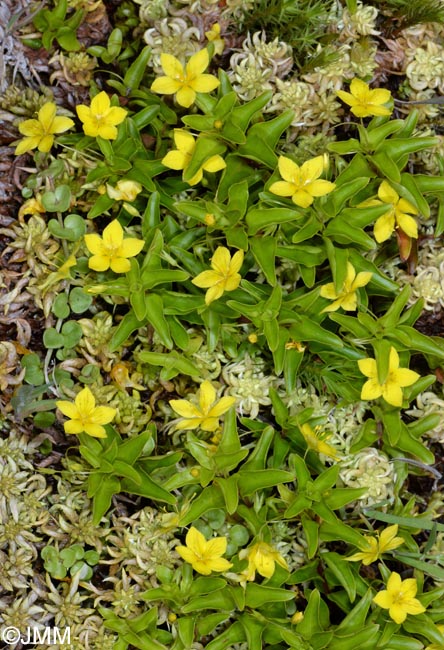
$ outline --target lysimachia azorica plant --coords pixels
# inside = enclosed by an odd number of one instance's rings
[[[42,372],[27,363],[25,378],[35,389],[16,394],[16,405],[50,392],[67,435],[78,434],[88,496],[93,499],[93,524],[99,524],[119,492],[150,499],[162,512],[164,529],[176,537],[175,566],[155,566],[155,582],[144,584],[142,613],[124,617],[102,604],[100,611],[107,627],[119,635],[118,648],[194,649],[259,648],[420,650],[427,644],[442,644],[442,566],[424,558],[423,531],[442,532],[444,527],[415,511],[415,501],[401,492],[410,466],[428,469],[435,457],[421,437],[438,422],[434,414],[409,422],[402,414],[411,401],[435,381],[433,371],[443,363],[444,345],[414,329],[422,304],[409,305],[409,288],[400,288],[380,267],[385,252],[397,248],[402,260],[408,260],[421,224],[438,205],[437,233],[443,232],[443,178],[411,173],[410,156],[436,144],[436,138],[415,135],[416,111],[404,119],[392,119],[391,95],[355,79],[348,93],[338,93],[359,120],[349,124],[345,139],[330,144],[322,153],[298,164],[285,149],[285,134],[294,117],[290,109],[267,121],[262,114],[271,93],[241,103],[224,72],[207,74],[211,50],[204,48],[183,63],[171,55],[161,55],[162,76],[149,80],[144,75],[148,52],[144,49],[115,88],[129,100],[125,108],[103,91],[76,109],[84,132],[59,135],[74,126],[56,116],[55,105],[45,105],[31,125],[23,122],[19,152],[38,150],[36,160],[48,154],[55,141],[76,149],[88,169],[77,192],[58,180],[56,160],[45,170],[51,186],[42,195],[42,204],[57,217],[47,228],[62,245],[56,275],[47,281],[62,294],[49,310],[56,323],[46,334],[48,353]],[[221,376],[208,359],[220,364],[261,357],[274,384],[269,386],[270,408],[256,419],[243,412],[235,393],[223,395]],[[312,406],[295,410],[291,399],[304,386],[313,386],[344,404],[364,403],[365,418],[344,443],[325,432],[328,421]],[[368,490],[364,483],[350,487],[342,477],[359,453],[375,449],[395,471],[391,497],[359,507]],[[122,435],[123,412],[151,398],[153,421]],[[99,305],[107,308],[112,320],[99,319]],[[91,319],[70,318],[92,308]],[[54,350],[59,374],[51,375]],[[52,399],[39,409],[55,407]]]

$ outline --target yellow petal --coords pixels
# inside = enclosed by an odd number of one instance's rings
[[[389,354],[389,373],[391,373],[399,368],[399,357],[398,353],[395,348],[391,346]]]
[[[361,397],[360,395],[361,400],[373,400],[378,398],[382,395],[383,391],[383,387],[380,385],[376,379],[369,379],[363,386],[361,392]]]
[[[417,615],[422,613],[426,611],[426,608],[421,604],[419,600],[412,598],[412,599],[404,604],[405,612],[406,610],[407,614],[413,615]]]
[[[305,188],[312,196],[316,197],[320,197],[325,195],[329,193],[335,189],[335,184],[329,181],[320,179],[322,180],[316,180],[306,185]]]
[[[87,121],[91,119],[91,112],[89,107],[85,105],[79,105],[77,106],[76,107],[76,111],[79,118],[82,122],[83,122]]]
[[[313,197],[310,193],[302,189],[295,192],[292,197],[292,201],[297,205],[304,208],[309,207],[313,202]]]
[[[64,132],[68,130],[74,126],[74,121],[68,117],[60,116],[56,116],[53,121],[50,131],[52,133],[60,133]]]
[[[194,150],[196,145],[196,141],[192,134],[182,129],[174,129],[174,141],[176,146],[179,151],[188,156],[191,156]]]
[[[220,85],[220,81],[214,76],[210,74],[202,74],[193,79],[189,83],[189,85],[195,92],[208,93],[212,91]]]
[[[168,152],[161,161],[163,165],[171,169],[176,170],[184,170],[188,166],[190,157],[186,154],[178,150],[173,150]]]
[[[110,267],[113,272],[118,273],[127,273],[130,271],[131,267],[129,260],[122,257],[110,257]]]
[[[361,99],[366,98],[369,92],[369,88],[368,84],[356,77],[351,80],[350,86],[350,91],[354,97]]]
[[[38,120],[42,126],[44,130],[48,133],[50,131],[54,118],[56,114],[57,106],[52,102],[46,102],[40,109],[38,113]]]
[[[238,288],[239,284],[240,284],[241,278],[240,274],[237,273],[225,279],[223,287],[224,287],[224,291],[232,291]]]
[[[396,219],[399,227],[402,229],[405,234],[412,238],[417,239],[418,237],[418,227],[416,222],[414,218],[406,214],[399,214]]]
[[[165,76],[163,76],[158,78],[152,83],[151,87],[151,91],[160,94],[164,94],[168,95],[170,94],[174,94],[182,87],[182,83],[175,79]]]
[[[54,142],[54,136],[52,135],[46,135],[41,138],[39,143],[38,146],[38,150],[45,153],[49,152]]]
[[[93,270],[99,272],[103,272],[109,269],[110,265],[110,259],[108,255],[102,254],[103,255],[95,255],[88,260],[88,266]]]
[[[123,229],[121,225],[117,219],[114,219],[111,223],[106,226],[103,232],[103,242],[105,247],[112,250],[117,250],[121,245],[123,241]]]
[[[176,98],[178,104],[183,107],[188,108],[193,104],[196,98],[196,92],[189,86],[183,86],[177,91]]]
[[[414,215],[418,215],[418,211],[415,206],[405,199],[404,198],[400,198],[396,207],[396,215],[398,215],[398,211],[400,213],[410,213]]]
[[[203,413],[206,415],[208,414],[211,406],[216,400],[216,391],[210,381],[204,380],[200,386],[199,397],[199,405]]]
[[[194,285],[200,288],[208,288],[214,286],[223,280],[221,276],[218,272],[209,270],[201,273],[195,278],[191,281]]]
[[[375,602],[380,608],[388,609],[392,606],[393,602],[393,598],[391,594],[388,590],[382,590],[373,598],[373,602]]]
[[[351,289],[353,290],[353,291],[366,285],[370,282],[371,279],[373,274],[370,272],[359,272],[356,276],[352,283]]]
[[[402,603],[398,603],[394,602],[389,609],[389,614],[392,619],[398,624],[402,624],[405,620],[407,616],[407,613],[405,607]]]
[[[231,563],[227,560],[223,558],[215,558],[208,561],[207,562],[208,567],[211,568],[212,571],[216,571],[221,572],[227,571],[232,567],[232,563]]]
[[[169,403],[173,410],[181,416],[184,417],[193,419],[194,418],[202,418],[202,414],[200,410],[196,406],[192,404],[189,401],[182,399],[178,400],[170,400]]]
[[[34,119],[26,120],[20,123],[18,127],[19,132],[25,136],[36,137],[41,138],[43,133],[42,127],[40,123]]]
[[[240,269],[243,263],[244,255],[244,251],[242,250],[238,250],[233,256],[230,263],[229,270],[230,274],[233,273],[237,273]]]
[[[110,423],[114,418],[117,412],[115,408],[103,406],[95,407],[92,417],[91,415],[91,423],[102,425]]]
[[[71,419],[76,419],[79,417],[79,413],[77,407],[74,403],[64,400],[60,400],[56,402],[56,406],[63,414]]]
[[[295,179],[299,177],[300,169],[298,165],[293,161],[291,159],[284,156],[280,156],[278,162],[278,166],[279,172],[282,178],[286,181],[293,184],[295,183]]]
[[[123,122],[127,115],[127,110],[121,107],[111,107],[106,115],[103,119],[107,126],[111,125],[114,126],[119,124]]]
[[[316,180],[322,173],[324,169],[324,156],[320,155],[303,163],[301,167],[301,173],[305,179]]]
[[[363,374],[367,377],[373,378],[377,377],[377,370],[376,359],[366,358],[358,360],[358,366],[362,374]]]
[[[389,184],[387,181],[383,181],[379,187],[378,192],[378,197],[385,203],[395,204],[399,201],[399,196],[393,188]]]
[[[40,136],[35,136],[33,137],[26,137],[22,139],[16,147],[15,151],[15,155],[21,155],[30,151],[36,148],[40,141]]]
[[[225,168],[226,164],[223,158],[219,155],[214,155],[207,160],[202,166],[203,170],[213,173]]]
[[[86,423],[84,427],[84,429],[85,433],[86,433],[92,437],[101,438],[106,438],[107,436],[106,431],[103,426],[93,423]]]
[[[385,401],[393,406],[398,407],[402,407],[403,398],[403,394],[400,385],[394,382],[390,381],[386,381],[382,386],[382,395]]]
[[[206,542],[206,555],[215,557],[223,555],[226,551],[227,547],[227,539],[224,537],[216,537],[212,538]]]
[[[193,525],[187,533],[185,541],[186,541],[186,546],[191,550],[197,555],[202,556],[205,550],[206,540],[203,534],[197,529]]]
[[[350,292],[342,297],[340,306],[346,311],[355,311],[357,307],[357,296],[355,292]]]
[[[136,238],[125,238],[122,243],[119,250],[119,256],[126,258],[133,257],[139,254],[143,248],[145,244],[145,242]]]
[[[222,276],[226,276],[230,270],[230,266],[231,258],[229,250],[227,248],[220,246],[216,250],[211,260],[211,265],[214,270]]]
[[[277,181],[272,184],[269,188],[270,192],[279,196],[286,197],[293,195],[297,188],[295,184],[285,181]]]
[[[202,74],[208,66],[209,62],[209,57],[208,50],[205,48],[192,55],[186,65],[186,76],[188,80],[193,79]]]
[[[174,550],[179,554],[179,556],[187,562],[191,564],[196,560],[196,556],[195,553],[185,546],[176,546]]]
[[[395,222],[394,211],[390,210],[389,212],[377,219],[377,220],[374,226],[374,236],[376,241],[380,243],[389,239],[393,232],[395,227]]]
[[[411,385],[417,381],[421,376],[417,373],[407,368],[400,368],[396,371],[395,376],[396,382],[402,387],[406,387]]]
[[[102,91],[96,95],[91,101],[90,109],[92,114],[97,115],[103,116],[110,108],[110,99],[105,91]]]
[[[70,434],[79,434],[83,432],[84,430],[84,425],[83,425],[81,420],[78,419],[74,420],[69,420],[63,423],[65,433]]]
[[[345,91],[339,90],[337,92],[336,90],[336,95],[345,103],[351,106],[355,105],[357,103],[357,99],[350,93]]]
[[[192,178],[186,181],[190,186],[193,186],[198,183],[202,180],[203,174],[202,167],[201,167]]]
[[[324,298],[332,300],[337,299],[338,295],[335,289],[334,283],[329,283],[320,287],[320,296]]]
[[[208,414],[209,416],[218,418],[219,417],[230,409],[236,402],[236,398],[227,396],[221,398],[211,409]]]
[[[163,52],[160,56],[160,62],[163,70],[165,74],[173,79],[178,79],[182,78],[184,74],[184,70],[182,65],[178,59],[174,56]]]
[[[91,391],[88,387],[84,387],[77,395],[75,399],[75,404],[81,417],[85,417],[91,415],[95,408],[95,399]]]
[[[220,284],[212,287],[207,290],[205,297],[205,301],[206,305],[208,305],[212,302],[218,299],[223,295],[224,291],[223,286]]]
[[[93,137],[99,136],[107,140],[113,140],[117,138],[118,131],[116,127],[112,125],[106,124],[100,124],[98,128],[92,129],[87,131],[87,127],[85,123],[84,127],[84,131],[86,135],[90,135]]]
[[[379,89],[374,89],[370,90],[369,97],[371,103],[374,104],[381,105],[386,103],[390,101],[391,97],[391,92],[386,89],[381,89],[377,88]]]

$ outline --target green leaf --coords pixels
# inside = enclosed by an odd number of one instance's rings
[[[350,563],[337,553],[333,552],[328,552],[326,553],[322,553],[322,561],[324,561],[347,593],[348,596],[351,603],[353,603],[356,597],[356,582],[354,574],[350,566]]]
[[[259,585],[254,583],[248,582],[245,589],[245,600],[246,606],[255,609],[271,603],[284,602],[291,600],[294,598],[293,592],[284,589],[274,588],[263,585]]]
[[[42,204],[47,212],[65,212],[70,207],[71,199],[71,191],[69,185],[60,185],[53,191],[47,190],[42,196]]]

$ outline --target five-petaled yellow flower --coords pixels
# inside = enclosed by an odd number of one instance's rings
[[[76,107],[77,114],[83,125],[84,133],[88,136],[95,137],[99,136],[107,140],[114,140],[117,136],[117,125],[123,122],[128,112],[124,108],[111,106],[109,97],[103,90],[93,98],[89,107],[85,105],[80,105]]]
[[[339,461],[340,456],[335,448],[326,442],[331,436],[320,431],[318,426],[313,430],[309,424],[305,423],[299,427],[300,430],[309,449],[318,453],[329,457]]]
[[[377,539],[369,536],[365,536],[365,547],[363,546],[363,550],[347,558],[348,561],[358,561],[362,560],[362,564],[367,566],[381,558],[382,555],[387,552],[395,549],[404,543],[404,538],[396,536],[398,531],[398,525],[396,524],[386,528],[382,532],[377,534]]]
[[[162,164],[171,169],[178,170],[182,170],[186,171],[189,165],[196,146],[196,141],[190,132],[180,129],[174,129],[174,141],[177,148],[167,153],[162,160]],[[218,154],[212,156],[206,160],[191,179],[187,181],[191,186],[201,182],[203,175],[203,171],[207,171],[213,173],[225,168],[226,164],[223,158]]]
[[[106,184],[106,190],[109,197],[114,200],[119,201],[131,202],[135,200],[137,196],[142,190],[142,186],[139,182],[131,180],[126,179],[122,179],[117,182],[115,187],[111,186],[110,184]]]
[[[97,234],[88,234],[84,236],[85,242],[88,249],[93,255],[89,260],[89,268],[99,272],[105,271],[109,269],[117,273],[126,273],[130,270],[131,266],[128,258],[136,256],[142,250],[145,241],[134,238],[123,238],[124,231],[118,220],[113,220],[109,225],[105,227],[102,238]]]
[[[190,430],[199,428],[204,431],[213,432],[218,428],[220,417],[232,407],[236,403],[236,398],[232,397],[223,397],[217,401],[216,396],[216,391],[210,381],[204,380],[201,385],[198,395],[198,406],[186,400],[182,399],[178,400],[170,400],[170,404],[174,411],[185,419],[180,422],[176,425],[176,429],[181,430]]]
[[[321,287],[320,294],[322,297],[335,301],[323,309],[322,312],[330,312],[338,310],[341,306],[345,311],[354,311],[357,307],[357,297],[356,290],[368,284],[373,274],[369,272],[361,272],[357,274],[351,263],[347,261],[347,274],[340,292],[336,292],[334,283],[329,283]]]
[[[358,207],[381,206],[379,205],[388,204],[388,211],[376,220],[374,228],[374,235],[377,242],[380,243],[390,238],[395,228],[399,228],[411,238],[418,238],[418,230],[416,221],[411,215],[417,215],[419,210],[404,198],[400,198],[396,191],[392,188],[388,182],[384,180],[379,187],[378,192],[379,199],[370,199],[360,203]]]
[[[362,359],[358,360],[358,365],[362,374],[369,378],[362,387],[361,396],[361,400],[371,400],[376,399],[382,396],[386,402],[396,407],[402,406],[403,397],[402,388],[412,385],[419,379],[420,375],[414,371],[407,368],[399,368],[399,356],[395,348],[391,347],[389,355],[389,368],[387,376],[384,382],[380,384],[378,378],[378,373],[376,360],[371,358]]]
[[[225,291],[233,291],[239,286],[241,279],[239,272],[243,262],[244,254],[242,250],[237,251],[231,258],[228,248],[223,247],[218,247],[213,255],[211,262],[211,266],[213,270],[208,270],[201,273],[191,281],[193,284],[201,288],[208,288],[205,298],[205,302],[207,305],[221,297]]]
[[[387,583],[387,589],[379,592],[372,600],[379,606],[384,609],[388,609],[390,617],[398,624],[403,623],[408,615],[419,615],[427,610],[415,597],[417,592],[417,582],[415,578],[407,579],[402,581],[400,576],[397,572],[392,572]]]
[[[56,115],[57,107],[55,103],[51,102],[47,102],[42,106],[38,112],[37,119],[31,119],[21,122],[18,127],[21,134],[25,136],[19,143],[15,150],[15,155],[21,155],[36,148],[41,152],[45,153],[49,152],[54,142],[54,135],[65,132],[71,128],[74,124],[73,120],[67,117]]]
[[[356,117],[383,116],[389,116],[393,110],[384,105],[389,102],[391,98],[391,94],[389,90],[385,89],[370,89],[368,84],[359,79],[355,78],[351,81],[350,88],[350,92],[338,90],[336,93],[340,99],[351,107],[351,111]]]
[[[209,61],[208,49],[203,49],[191,56],[184,69],[180,61],[173,55],[162,53],[160,59],[161,65],[165,74],[154,81],[151,87],[152,91],[159,94],[175,94],[178,104],[186,108],[190,107],[195,101],[197,92],[202,93],[209,93],[219,86],[220,82],[216,77],[210,74],[204,74],[204,70],[208,67]]]
[[[240,574],[244,581],[254,581],[256,571],[262,576],[266,578],[271,578],[275,571],[275,565],[276,563],[288,570],[288,565],[280,553],[268,543],[262,541],[255,544],[251,548],[244,549],[239,552],[239,559],[248,559],[248,567]]]
[[[227,541],[226,537],[214,537],[207,541],[202,533],[192,526],[186,536],[186,546],[178,546],[174,548],[180,556],[187,562],[192,565],[193,569],[197,572],[204,575],[209,575],[213,571],[227,571],[232,565],[229,561],[221,557],[226,551],[227,545]]]
[[[96,406],[95,398],[89,388],[85,387],[76,396],[74,403],[63,400],[56,401],[57,408],[70,419],[64,423],[64,429],[66,434],[79,434],[84,432],[93,437],[102,438],[106,438],[106,431],[103,425],[110,423],[114,418],[116,414],[116,409],[105,406]]]
[[[278,167],[281,177],[285,180],[274,182],[269,188],[270,192],[283,197],[291,197],[292,201],[297,205],[304,208],[308,207],[312,204],[315,197],[320,197],[329,193],[335,188],[335,184],[326,180],[319,179],[325,168],[325,156],[321,155],[305,162],[300,166],[290,159],[284,156],[280,156],[278,162]]]

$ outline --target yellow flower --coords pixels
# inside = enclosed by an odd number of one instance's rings
[[[21,206],[18,213],[19,218],[20,218],[28,214],[34,215],[39,214],[44,214],[46,211],[42,203],[40,194],[36,194],[36,196],[25,201]]]
[[[226,397],[216,400],[216,392],[210,381],[206,380],[201,383],[199,392],[198,405],[193,404],[187,400],[170,400],[170,404],[174,411],[185,419],[176,425],[176,429],[181,430],[190,430],[199,428],[204,431],[213,432],[218,428],[220,417],[234,405],[237,400],[233,397]]]
[[[221,33],[220,23],[214,23],[210,30],[205,32],[205,35],[209,42],[213,44],[214,48],[214,52],[217,56],[223,53],[224,47],[224,38],[223,40],[220,35]]]
[[[77,114],[83,125],[84,133],[88,136],[95,137],[99,136],[107,140],[114,140],[117,136],[117,130],[116,126],[123,122],[126,117],[127,112],[124,108],[111,106],[109,97],[103,90],[92,99],[89,107],[85,105],[80,105],[76,107]]]
[[[304,208],[310,206],[313,202],[314,198],[326,195],[335,188],[335,184],[325,180],[318,180],[325,168],[325,157],[320,155],[303,163],[301,167],[290,159],[284,156],[279,156],[278,166],[280,174],[284,180],[275,182],[270,186],[269,191],[279,196],[286,197],[291,197],[292,201],[297,205]]]
[[[239,554],[239,559],[248,559],[248,567],[240,574],[244,581],[254,581],[256,571],[262,576],[266,578],[271,578],[274,573],[276,563],[288,570],[288,566],[281,554],[269,544],[264,542],[259,542],[249,548],[241,550]]]
[[[114,200],[119,201],[131,202],[135,200],[137,196],[142,190],[142,186],[139,182],[130,180],[126,180],[122,179],[117,182],[116,187],[111,186],[110,184],[106,184],[106,190],[109,197]]]
[[[387,552],[395,549],[404,543],[404,539],[400,537],[396,537],[398,530],[398,525],[396,524],[386,528],[382,532],[377,534],[377,539],[369,536],[365,536],[365,543],[366,545],[361,552],[356,553],[346,559],[349,561],[357,561],[362,560],[362,564],[367,566],[381,558],[382,555]]]
[[[15,150],[15,155],[21,155],[36,148],[41,152],[45,153],[49,152],[54,142],[54,135],[65,132],[74,126],[73,120],[67,117],[56,115],[57,107],[55,103],[51,102],[47,102],[42,106],[38,112],[37,119],[31,119],[21,122],[18,127],[20,133],[26,137],[20,141]]]
[[[316,427],[315,431],[311,428],[309,424],[305,423],[299,427],[302,434],[309,449],[321,454],[331,457],[335,460],[339,460],[340,456],[335,448],[324,441],[332,436],[319,431],[319,427]]]
[[[385,89],[370,89],[368,84],[359,79],[355,78],[351,81],[350,88],[350,93],[339,90],[336,93],[342,101],[351,106],[351,112],[357,117],[380,116],[389,116],[393,110],[383,105],[391,100],[391,94],[389,90]]]
[[[444,650],[444,642],[442,643],[434,643],[426,647],[425,650]],[[444,625],[437,625],[437,627],[442,636],[444,637]]]
[[[378,192],[379,199],[370,199],[360,203],[358,207],[365,207],[383,205],[384,203],[390,206],[387,212],[377,219],[374,228],[374,235],[377,242],[380,243],[389,239],[396,227],[401,229],[407,235],[412,238],[418,238],[418,232],[416,220],[410,214],[417,215],[419,210],[404,198],[400,198],[396,191],[391,187],[387,181],[383,181],[379,187]]]
[[[224,247],[218,247],[213,255],[211,262],[211,266],[213,270],[208,270],[201,273],[191,282],[201,288],[208,288],[205,298],[205,302],[207,305],[221,297],[225,291],[234,291],[239,285],[241,280],[241,276],[238,272],[242,266],[244,254],[242,250],[237,251],[231,259],[229,250]]]
[[[174,141],[177,149],[168,152],[162,160],[162,164],[171,169],[178,170],[182,170],[186,171],[190,163],[196,145],[196,141],[190,132],[180,129],[174,129]],[[207,159],[191,179],[187,181],[191,186],[201,182],[203,175],[203,171],[207,171],[213,173],[225,168],[226,164],[223,158],[219,155],[214,155]]]
[[[415,596],[417,592],[417,583],[416,579],[407,579],[403,581],[398,573],[392,572],[387,583],[387,589],[379,592],[372,600],[379,606],[384,609],[388,609],[390,617],[399,625],[404,622],[408,614],[417,615],[426,611],[426,609]]]
[[[357,296],[356,292],[358,288],[365,286],[371,279],[373,273],[367,272],[361,272],[357,274],[351,263],[347,261],[347,274],[340,292],[336,292],[334,283],[329,283],[321,287],[320,294],[322,297],[335,301],[323,309],[322,312],[330,312],[338,310],[341,306],[345,311],[354,311],[357,307]]]
[[[389,357],[389,368],[387,377],[383,384],[379,384],[376,360],[369,358],[358,360],[358,365],[362,374],[369,378],[362,387],[361,396],[361,400],[371,400],[376,399],[382,396],[384,400],[393,406],[399,407],[402,406],[403,397],[402,388],[413,384],[420,378],[419,374],[407,368],[399,368],[399,356],[395,348],[391,346]]]
[[[64,423],[64,429],[66,434],[79,434],[84,432],[93,437],[102,438],[106,437],[105,427],[101,426],[110,423],[114,418],[117,412],[114,408],[103,406],[96,406],[94,397],[89,388],[86,387],[77,394],[74,403],[68,401],[62,400],[56,402],[57,408],[66,416],[70,419]]]
[[[109,269],[117,273],[126,273],[132,268],[128,259],[137,255],[142,250],[145,241],[134,238],[123,238],[123,229],[118,220],[114,220],[103,230],[103,238],[96,234],[88,234],[84,236],[85,242],[88,249],[93,255],[88,262],[90,268],[96,271],[105,271]]]
[[[213,571],[227,571],[232,565],[229,561],[221,557],[226,551],[227,545],[227,541],[226,537],[216,537],[207,541],[202,533],[199,532],[195,527],[191,527],[186,536],[186,546],[178,546],[174,548],[180,556],[187,562],[192,565],[193,569],[197,572],[204,575],[209,575]]]
[[[162,53],[160,59],[161,65],[166,76],[160,77],[154,81],[151,87],[152,91],[159,94],[175,94],[179,105],[188,108],[193,104],[196,98],[196,93],[209,93],[219,86],[220,82],[217,78],[209,74],[203,74],[209,63],[209,55],[207,49],[203,49],[191,56],[191,57],[186,65],[185,69],[178,59],[170,54]]]

